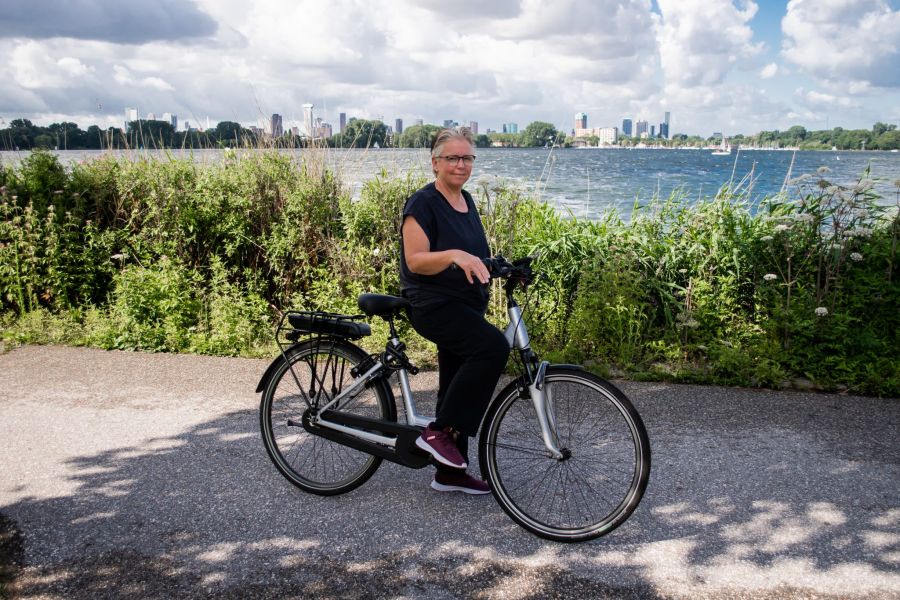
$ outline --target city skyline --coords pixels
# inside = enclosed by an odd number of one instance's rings
[[[282,114],[284,129],[312,127],[302,105],[314,104],[318,118],[339,131],[339,114],[369,119],[382,116],[386,123],[479,123],[482,130],[502,131],[506,124],[546,121],[569,133],[576,112],[589,114],[590,127],[622,127],[624,118],[659,128],[665,112],[673,115],[667,134],[749,133],[801,125],[811,130],[869,128],[877,121],[900,123],[900,13],[896,0],[786,1],[712,0],[700,3],[667,0],[560,0],[551,4],[529,0],[501,0],[488,4],[459,0],[449,12],[446,3],[401,1],[375,7],[346,0],[294,2],[273,0],[250,5],[231,1],[140,0],[123,5],[112,0],[87,0],[46,11],[40,3],[14,0],[0,19],[0,69],[6,83],[0,99],[0,128],[21,117],[41,125],[70,120],[82,125],[121,126],[124,107],[137,107],[141,114],[177,114],[182,125],[234,120],[248,127]]]

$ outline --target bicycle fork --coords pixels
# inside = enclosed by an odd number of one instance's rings
[[[534,407],[539,424],[543,441],[552,458],[559,460],[564,460],[566,455],[559,445],[555,412],[553,404],[552,389],[547,387],[544,380],[549,362],[544,360],[539,366],[531,384],[527,387]]]
[[[560,449],[556,426],[556,421],[551,390],[545,384],[545,377],[549,362],[543,360],[530,378],[530,382],[527,389],[533,404],[539,424],[543,441],[552,458],[562,460],[568,458],[567,453]],[[526,374],[530,371],[528,365],[532,364],[536,357],[530,348],[530,338],[522,317],[522,311],[510,294],[507,294],[507,309],[509,317],[509,323],[504,334],[511,348],[522,353],[522,359],[526,367]]]

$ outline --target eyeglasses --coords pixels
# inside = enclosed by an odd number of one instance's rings
[[[452,155],[450,156],[438,156],[435,158],[442,158],[450,164],[457,167],[461,159],[465,166],[471,166],[475,162],[476,156],[474,155],[468,155],[458,156]]]

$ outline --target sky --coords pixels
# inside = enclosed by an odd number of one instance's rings
[[[42,125],[67,120],[81,125],[123,126],[126,107],[137,107],[141,116],[170,112],[195,126],[227,120],[255,126],[275,112],[283,115],[285,126],[301,125],[303,103],[313,103],[315,115],[337,126],[338,114],[409,124],[477,121],[481,133],[514,121],[520,128],[537,119],[569,132],[577,112],[587,113],[589,127],[618,126],[624,117],[658,123],[670,112],[670,134],[751,133],[800,125],[812,130],[834,127],[869,128],[877,121],[900,124],[900,0],[311,0],[4,0],[0,17],[0,128],[21,117]]]

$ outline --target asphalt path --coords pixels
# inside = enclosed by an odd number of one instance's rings
[[[430,491],[430,469],[410,470],[386,462],[368,483],[344,496],[320,497],[299,492],[277,473],[260,442],[255,388],[266,361],[25,346],[0,355],[0,549],[7,563],[7,594],[20,598],[192,597],[397,598],[900,598],[900,400],[665,384],[618,382],[645,419],[654,452],[649,490],[633,516],[614,533],[589,543],[569,545],[540,540],[515,525],[491,498]],[[435,374],[423,373],[412,379],[424,402],[434,395]]]

